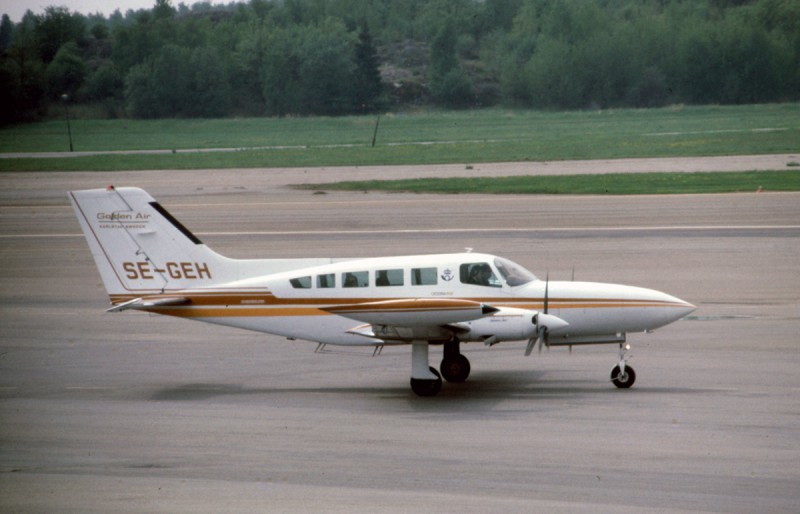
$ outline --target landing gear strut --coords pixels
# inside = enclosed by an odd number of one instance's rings
[[[434,396],[441,390],[442,384],[442,379],[440,374],[432,367],[428,366],[428,355],[429,345],[427,341],[412,341],[412,372],[410,382],[412,391],[419,396],[427,397]]]
[[[616,387],[625,389],[630,387],[634,384],[636,377],[634,369],[627,365],[627,359],[626,352],[630,349],[630,345],[622,343],[620,344],[619,359],[619,364],[612,369],[610,377]]]

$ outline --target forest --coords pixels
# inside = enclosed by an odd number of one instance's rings
[[[30,11],[16,24],[4,14],[0,23],[0,124],[41,120],[69,108],[74,116],[98,118],[196,118],[321,115],[330,116],[425,108],[464,109],[492,106],[549,110],[572,110],[662,106],[676,104],[738,104],[793,101],[800,99],[800,1],[791,0],[252,0],[221,5],[208,3],[174,4],[168,0],[155,0],[152,8],[109,15],[83,14],[52,5],[38,15]]]

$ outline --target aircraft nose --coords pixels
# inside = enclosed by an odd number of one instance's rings
[[[674,322],[694,311],[698,307],[686,301],[658,290],[631,286],[616,285],[610,287],[621,301],[621,308],[617,312],[619,316],[617,328],[617,332],[636,332],[654,330]]]
[[[697,309],[695,305],[679,298],[663,293],[659,293],[667,298],[663,300],[671,304],[676,309],[676,313],[680,314],[680,317],[682,317],[689,314]]]
[[[682,319],[690,314],[698,308],[696,306],[688,302],[678,299],[679,305],[675,306],[674,321]]]
[[[697,308],[695,305],[680,299],[678,299],[678,301],[683,303],[682,312],[681,318],[686,316],[691,313],[695,311]]]
[[[652,301],[660,306],[656,311],[656,321],[660,327],[683,318],[697,309],[695,305],[679,298],[659,291],[649,290],[650,294],[648,295]]]

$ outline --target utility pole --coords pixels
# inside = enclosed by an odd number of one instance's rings
[[[70,152],[73,152],[73,145],[71,133],[70,119],[68,105],[69,95],[63,93],[61,97],[64,103],[65,113],[67,125],[69,142],[69,148]]]
[[[373,135],[371,147],[375,147],[378,130],[379,125],[380,121],[380,116],[378,116],[376,120],[375,127]]]

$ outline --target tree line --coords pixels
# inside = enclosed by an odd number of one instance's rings
[[[95,115],[147,118],[245,116],[336,115],[373,112],[415,106],[462,108],[497,105],[541,109],[572,109],[661,106],[676,103],[750,103],[788,101],[800,99],[800,3],[795,0],[365,0],[257,0],[219,5],[204,3],[173,6],[170,0],[157,0],[151,9],[90,16],[53,6],[36,15],[30,11],[17,24],[4,15],[0,24],[0,123],[39,119],[64,102],[81,105]]]

